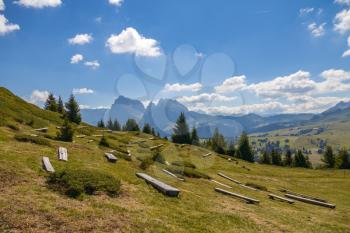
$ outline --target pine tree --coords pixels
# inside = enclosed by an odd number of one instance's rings
[[[244,132],[243,132],[240,138],[238,147],[239,157],[244,160],[251,162],[254,162],[254,155],[251,148],[249,141],[248,135]]]
[[[111,130],[113,130],[114,126],[113,128],[114,125],[113,122],[111,118],[110,117],[107,123],[107,128]]]
[[[271,154],[271,161],[273,165],[275,165],[280,166],[281,164],[281,156],[279,152],[274,149],[272,149]]]
[[[65,105],[67,110],[66,114],[69,121],[74,122],[72,123],[80,124],[81,120],[81,118],[80,109],[78,104],[76,100],[75,99],[74,95],[72,94],[69,99],[67,103]]]
[[[97,127],[100,128],[105,128],[105,125],[103,119],[101,119],[101,120],[97,122]]]
[[[304,156],[304,155],[301,150],[298,150],[296,154],[295,153],[294,162],[294,167],[298,167],[309,168],[311,164],[310,163],[307,156]]]
[[[293,161],[292,154],[290,150],[287,150],[286,155],[285,153],[284,165],[286,166],[290,166],[288,167],[292,166]]]
[[[227,155],[233,157],[234,157],[236,152],[235,148],[234,141],[230,141],[227,151]]]
[[[135,120],[133,119],[128,119],[126,123],[123,128],[124,131],[140,131],[139,127]]]
[[[152,128],[151,133],[153,136],[156,136],[155,130],[156,129]]]
[[[212,150],[220,154],[224,154],[225,152],[226,147],[226,143],[224,138],[222,134],[220,134],[219,130],[216,128],[213,135],[211,139],[211,144]]]
[[[260,163],[267,164],[271,164],[271,159],[270,155],[267,151],[266,149],[261,156],[260,159]]]
[[[59,96],[57,110],[59,113],[64,114],[65,112],[63,101],[61,97],[62,96]]]
[[[118,120],[116,118],[113,123],[113,130],[118,131],[122,130],[121,129],[121,126]]]
[[[67,119],[65,119],[64,123],[61,128],[57,135],[57,138],[60,140],[68,142],[72,142],[73,140],[74,131],[71,125]]]
[[[327,146],[326,149],[326,150],[323,156],[322,161],[323,162],[324,162],[326,167],[329,168],[334,168],[335,166],[335,156],[333,152],[333,150],[331,146]]]
[[[45,109],[50,111],[57,112],[58,110],[58,106],[55,98],[53,94],[51,93],[50,93],[46,101],[44,109],[45,107]]]
[[[182,112],[178,118],[176,122],[175,128],[173,130],[172,140],[174,143],[187,144],[191,144],[191,142],[189,130],[184,113]]]
[[[350,155],[348,151],[344,148],[342,148],[339,152],[339,153],[337,157],[337,164],[338,162],[337,167],[340,169],[350,169]]]
[[[152,130],[150,124],[146,123],[143,127],[143,128],[142,132],[147,134],[151,134],[152,132]]]
[[[194,126],[191,132],[191,144],[193,145],[197,145],[198,147],[199,143],[199,139],[196,128]]]

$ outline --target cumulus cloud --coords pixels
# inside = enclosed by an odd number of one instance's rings
[[[29,102],[35,104],[37,104],[44,103],[47,99],[50,93],[47,91],[34,90],[31,95],[29,99]]]
[[[89,43],[93,40],[93,38],[91,34],[78,34],[73,37],[69,39],[68,40],[69,43],[73,45],[83,45]]]
[[[75,55],[71,57],[71,64],[76,64],[80,62],[81,60],[82,62],[84,58],[83,55],[79,54],[75,54]]]
[[[121,5],[123,2],[123,0],[109,0],[109,3],[113,5],[120,6],[121,6]]]
[[[243,89],[247,86],[246,81],[246,76],[244,75],[240,75],[242,76],[234,76],[227,79],[220,85],[215,87],[214,88],[217,93],[231,93],[235,91],[238,91]]]
[[[343,53],[342,57],[346,57],[350,56],[350,35],[347,40],[348,45],[349,49]]]
[[[106,47],[108,47],[112,53],[120,54],[127,53],[134,54],[137,56],[154,57],[162,55],[160,49],[158,46],[158,42],[155,40],[150,38],[146,38],[139,34],[137,30],[131,27],[129,27],[125,29],[119,34],[112,34],[108,39],[106,43]]]
[[[94,92],[94,90],[86,88],[74,88],[72,92],[74,95],[90,94],[93,94]]]
[[[350,30],[350,9],[345,9],[340,12],[336,14],[334,21],[334,30],[342,34],[343,34],[349,30]]]
[[[62,3],[62,1],[60,0],[19,0],[14,2],[14,3],[25,7],[32,8],[38,8],[53,7],[57,7],[61,5]]]
[[[191,96],[184,96],[177,99],[179,102],[186,103],[190,103],[205,102],[209,102],[216,101],[225,102],[232,101],[238,98],[234,97],[229,97],[214,93],[202,93],[202,94]]]
[[[346,5],[350,5],[350,0],[335,0],[334,2],[338,4]]]
[[[96,60],[92,61],[87,61],[83,64],[86,66],[90,67],[95,70],[96,68],[97,70],[100,66],[99,62]]]
[[[190,91],[194,92],[198,91],[202,89],[202,84],[198,83],[188,84],[184,84],[176,83],[174,84],[166,84],[164,87],[163,92],[175,92]]]
[[[321,23],[323,24],[318,25],[314,22],[308,25],[308,29],[314,37],[320,37],[324,35],[325,34],[325,30],[324,25],[325,27],[326,23]]]
[[[5,9],[5,5],[3,0],[0,0],[0,11],[4,11]]]
[[[20,30],[20,26],[16,24],[9,23],[7,19],[6,19],[4,15],[0,14],[0,36],[3,35],[4,35],[17,30]]]
[[[299,10],[299,12],[300,16],[304,16],[308,14],[313,12],[314,10],[314,8],[303,8]]]

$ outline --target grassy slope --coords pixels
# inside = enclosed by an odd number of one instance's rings
[[[115,164],[107,163],[102,154],[110,149],[98,147],[96,138],[92,137],[76,139],[75,143],[67,143],[51,140],[52,146],[39,146],[34,144],[17,142],[12,138],[17,132],[3,125],[0,129],[0,231],[27,232],[152,232],[292,232],[350,232],[350,200],[348,196],[350,189],[350,174],[344,171],[291,169],[238,162],[232,162],[215,155],[205,158],[201,158],[207,151],[201,148],[190,146],[180,147],[162,140],[148,140],[142,145],[134,144],[129,147],[133,156],[132,162],[121,159]],[[178,181],[161,172],[163,165],[155,163],[146,172],[180,189],[181,193],[180,198],[168,198],[159,193],[135,176],[135,172],[139,172],[137,156],[142,157],[150,155],[149,146],[165,143],[162,153],[169,162],[183,160],[194,163],[198,170],[207,174],[219,181],[231,185],[234,191],[262,200],[260,205],[248,205],[241,201],[213,192],[214,187],[220,187],[204,179],[188,179],[184,182]],[[67,166],[91,168],[106,171],[122,180],[122,192],[118,198],[111,198],[104,195],[90,196],[81,201],[69,198],[48,189],[45,182],[47,174],[41,168],[41,156],[49,156],[56,170],[60,170]],[[243,182],[249,181],[266,186],[270,191],[278,193],[279,188],[285,188],[328,199],[337,205],[337,209],[333,210],[301,203],[291,205],[275,201],[269,200],[266,192],[246,190],[217,176],[217,171],[222,171]],[[133,142],[148,139],[149,135],[119,132],[106,134],[114,145],[124,149],[129,141]],[[69,162],[59,162],[56,158],[56,150],[58,146],[66,146],[69,152]],[[16,123],[21,133],[32,133],[32,128],[24,124]],[[86,134],[99,134],[93,127],[82,130]],[[55,135],[56,131],[54,124],[50,124],[49,135]],[[50,122],[60,122],[59,116],[54,115]],[[38,122],[47,112],[34,116]],[[34,106],[23,105],[22,108],[31,108]],[[86,143],[90,139],[94,139],[94,143]],[[241,167],[249,167],[250,171]],[[48,123],[47,119],[42,123]]]

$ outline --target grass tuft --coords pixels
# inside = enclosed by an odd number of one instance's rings
[[[15,140],[22,142],[28,142],[40,145],[49,146],[51,145],[50,141],[44,138],[35,137],[30,135],[20,134],[18,134],[14,136]]]

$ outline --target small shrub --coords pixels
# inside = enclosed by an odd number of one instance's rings
[[[139,167],[143,170],[145,170],[149,168],[154,162],[152,158],[151,157],[147,157],[142,159],[138,158],[142,161],[141,162]]]
[[[170,172],[184,176],[191,178],[197,178],[210,179],[210,175],[209,177],[208,175],[198,171],[192,168],[185,167],[182,169],[178,167],[169,167],[171,168],[167,168]]]
[[[28,142],[40,145],[49,146],[51,145],[49,141],[46,139],[32,136],[28,135],[20,134],[18,134],[14,136],[15,140],[22,142]]]
[[[246,186],[252,187],[256,189],[264,191],[268,191],[268,190],[265,186],[249,182],[245,184],[247,185]]]
[[[33,127],[34,123],[35,123],[33,119],[32,119],[27,122],[26,123],[27,125]]]
[[[103,136],[100,141],[99,144],[100,146],[109,147],[110,147],[110,146],[109,142],[108,142],[106,137],[104,136]]]
[[[182,167],[186,167],[195,169],[196,167],[193,163],[186,161],[176,161],[171,163],[173,164],[171,165]]]
[[[9,123],[8,125],[7,123],[7,127],[15,131],[19,131],[19,127],[17,125]]]
[[[152,156],[152,160],[155,162],[162,163],[160,164],[165,164],[165,158],[160,153],[157,149],[153,154]]]
[[[73,198],[77,198],[82,197],[83,194],[92,195],[96,194],[98,192],[103,192],[112,197],[119,195],[121,185],[120,181],[111,175],[107,173],[95,170],[79,169],[67,169],[60,172],[55,173],[51,174],[48,178],[48,183],[51,188]]]

